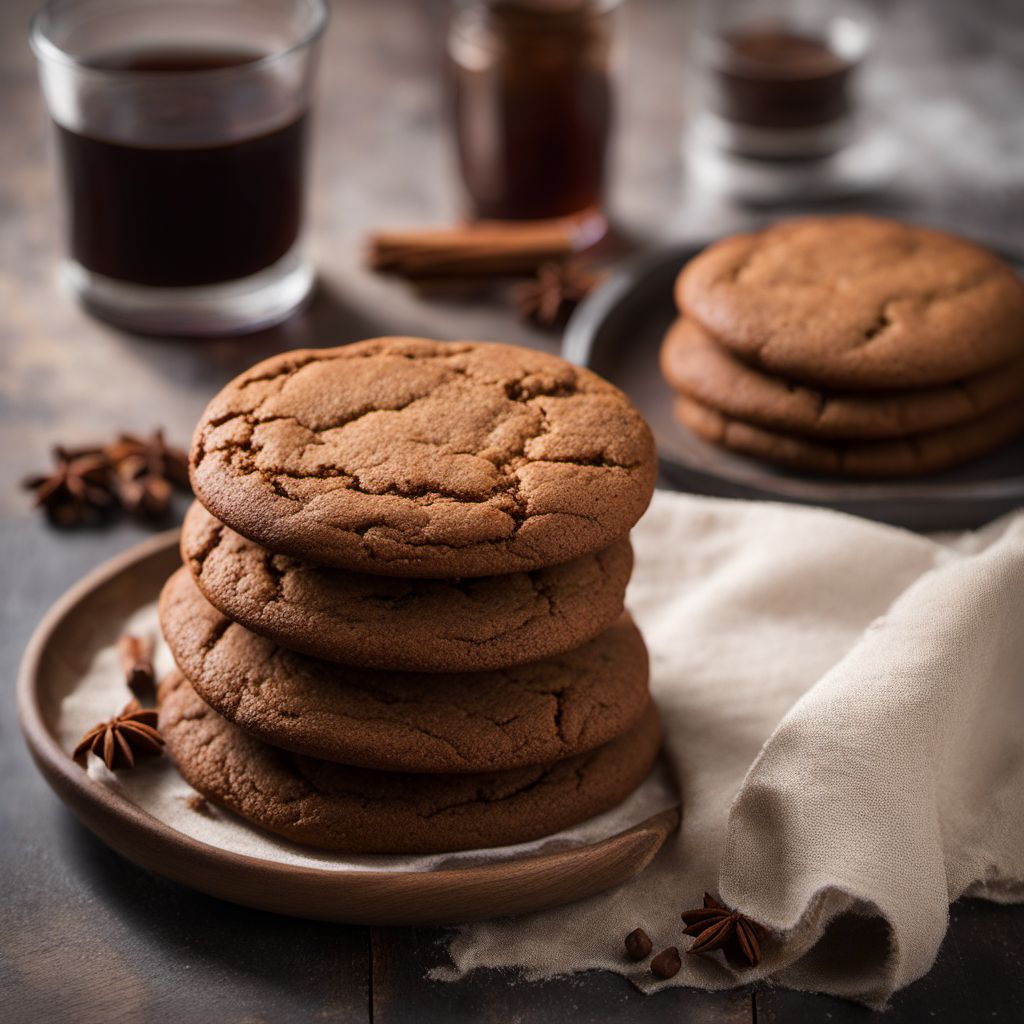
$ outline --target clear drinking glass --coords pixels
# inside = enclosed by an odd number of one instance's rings
[[[878,176],[880,152],[859,98],[858,79],[871,44],[872,20],[863,0],[699,0],[696,10],[691,82],[695,111],[686,140],[686,155],[694,176],[708,188],[752,201],[783,202],[824,197],[871,186]]]
[[[328,19],[324,0],[52,0],[35,16],[30,33],[47,106],[55,126],[60,174],[64,191],[69,253],[63,265],[63,279],[88,309],[115,324],[147,333],[190,335],[240,333],[280,322],[305,302],[314,281],[302,244],[308,116],[318,43]]]

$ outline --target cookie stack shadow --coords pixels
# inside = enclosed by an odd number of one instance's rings
[[[803,472],[859,478],[912,476],[947,469],[998,447],[1024,431],[1024,287],[1012,269],[994,254],[942,232],[865,216],[835,216],[784,221],[758,233],[727,238],[700,253],[680,273],[674,294],[680,315],[661,344],[661,371],[675,393],[674,417],[703,440],[736,453]]]
[[[188,512],[181,535],[182,567],[167,581],[160,598],[160,625],[178,668],[160,687],[160,727],[179,772],[203,796],[280,837],[325,850],[371,854],[431,853],[523,843],[561,830],[620,804],[649,774],[660,746],[659,721],[648,691],[648,658],[642,637],[623,606],[633,558],[627,533],[650,499],[656,464],[646,425],[611,386],[552,357],[499,346],[446,346],[414,339],[383,339],[290,361],[287,354],[255,368],[223,391],[201,420],[193,455],[193,479],[199,500]],[[609,428],[635,434],[636,452],[618,462],[591,452],[582,474],[566,449],[557,464],[559,514],[577,515],[592,539],[535,541],[529,558],[515,554],[521,569],[478,574],[495,563],[495,545],[466,545],[466,524],[432,534],[429,546],[406,530],[413,557],[380,563],[387,575],[364,571],[376,534],[363,529],[355,549],[328,542],[333,528],[300,501],[324,502],[325,480],[339,481],[348,501],[356,469],[367,479],[388,453],[432,431],[440,462],[449,458],[442,436],[457,435],[459,448],[450,458],[464,460],[468,425],[493,440],[513,421],[528,434],[570,441],[582,408],[594,403],[623,419]],[[289,519],[264,503],[254,532],[253,501],[223,496],[250,484],[251,464],[231,476],[254,452],[254,422],[267,411],[260,443],[282,464],[305,455],[306,439],[282,455],[296,422],[321,422],[346,388],[355,414],[331,412],[331,444],[373,425],[371,453],[345,448],[352,472],[307,476],[321,491],[290,501],[301,511]],[[408,510],[457,504],[440,497],[396,497],[397,483],[380,484],[378,515],[408,515]],[[402,399],[376,417],[366,411],[383,388],[358,375],[376,361],[374,380],[389,378]],[[600,478],[601,494],[624,497],[597,510],[582,481]],[[269,380],[275,392],[257,411],[244,403]],[[276,501],[288,485],[286,466],[271,487]],[[444,576],[445,565],[464,570],[475,557],[478,572]],[[393,555],[393,533],[381,529],[380,549]],[[522,381],[538,371],[550,374],[521,392]],[[508,442],[516,453],[531,448],[521,437]],[[449,422],[430,407],[440,400]],[[519,453],[516,464],[541,465]]]

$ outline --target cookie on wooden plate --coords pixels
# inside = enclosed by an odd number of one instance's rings
[[[191,478],[197,497],[221,522],[268,549],[318,564],[394,576],[444,578],[526,571],[564,562],[605,548],[625,536],[649,504],[657,472],[654,442],[648,425],[620,391],[591,372],[544,353],[505,345],[470,342],[447,343],[411,338],[379,338],[338,348],[290,352],[267,359],[229,383],[210,403],[196,428],[191,455]]]
[[[740,454],[806,472],[846,477],[875,478],[911,476],[944,470],[993,450],[1024,431],[1024,402],[1011,402],[969,423],[901,439],[853,442],[819,441],[772,431],[723,414],[688,397],[678,397],[674,406],[676,418],[701,438]]]
[[[608,628],[620,616],[632,565],[630,541],[622,539],[608,548],[559,565],[523,573],[455,580],[400,579],[310,565],[285,555],[276,555],[229,529],[196,503],[187,513],[182,532],[182,555],[204,596],[226,616],[290,649],[352,665],[404,671],[457,672],[495,669],[533,661],[576,648]]]
[[[208,799],[233,811],[258,826],[300,844],[333,851],[369,854],[429,853],[509,845],[536,839],[571,826],[617,805],[639,786],[654,765],[660,742],[658,714],[652,703],[632,730],[600,748],[553,764],[473,775],[415,775],[367,770],[304,757],[265,744],[213,712],[180,673],[174,673],[160,685],[160,729],[170,754],[185,780]]]
[[[1024,403],[1024,357],[992,371],[946,386],[899,391],[854,393],[817,389],[788,381],[745,364],[693,320],[680,318],[672,325],[663,342],[660,354],[661,371],[672,388],[723,414],[772,430],[812,437],[850,440],[902,437],[966,423],[1016,398]]]
[[[736,235],[714,244],[690,261],[678,278],[676,292],[678,307],[745,360],[780,376],[845,390],[925,387],[946,384],[992,370],[1024,355],[1024,287],[1014,271],[993,253],[943,232],[868,216],[805,217],[776,224],[756,233]]]
[[[627,615],[595,639],[572,651],[527,665],[486,672],[435,674],[383,671],[340,665],[288,651],[228,620],[205,600],[184,567],[167,582],[160,599],[161,626],[176,662],[203,699],[229,720],[266,742],[317,757],[386,771],[462,773],[496,770],[558,760],[600,746],[633,727],[648,704],[648,659],[642,637]]]

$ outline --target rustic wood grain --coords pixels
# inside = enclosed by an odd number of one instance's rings
[[[710,993],[692,989],[672,988],[645,997],[622,977],[600,971],[540,982],[524,981],[506,972],[478,971],[456,984],[427,979],[426,972],[449,963],[445,950],[446,933],[440,930],[374,929],[372,935],[372,1020],[377,1024],[446,1024],[453,1021],[472,1021],[481,1024],[548,1024],[561,1021],[585,1024],[613,1021],[617,1024],[640,1024],[653,1021],[677,1021],[692,1024],[746,1024],[752,1020],[752,992],[747,989]],[[609,937],[617,946],[621,937]]]
[[[0,717],[0,1020],[21,1024],[51,1022],[370,1020],[536,1020],[735,1021],[752,1019],[751,993],[675,993],[643,998],[618,977],[602,975],[527,985],[484,971],[452,986],[424,980],[421,971],[435,962],[437,933],[394,932],[377,939],[373,1002],[369,997],[368,931],[296,921],[228,906],[132,868],[76,826],[31,764],[10,709],[20,652],[46,607],[85,572],[147,533],[130,522],[93,532],[55,533],[30,511],[16,481],[45,464],[51,444],[164,425],[172,438],[184,444],[204,403],[221,384],[256,359],[301,344],[335,344],[380,332],[487,338],[554,348],[554,338],[517,323],[507,307],[484,298],[423,300],[399,282],[373,276],[361,267],[361,240],[371,228],[450,222],[459,206],[437,84],[442,0],[348,0],[336,4],[321,71],[310,220],[321,289],[310,311],[278,329],[250,338],[187,343],[131,337],[88,318],[59,293],[54,280],[60,233],[48,134],[25,32],[35,0],[5,0],[0,9],[0,557],[6,585],[0,591],[0,683],[8,713]],[[1024,170],[1020,148],[1021,32],[1014,4],[904,1],[883,24],[880,55],[887,61],[872,90],[915,154],[889,193],[870,199],[870,208],[941,223],[1012,245],[1024,239]],[[680,167],[677,139],[692,92],[686,84],[686,34],[693,5],[660,0],[632,0],[626,6],[622,123],[615,161],[614,209],[626,232],[643,240],[702,236],[748,225],[752,214],[693,193]],[[1022,911],[974,904],[957,909],[939,968],[896,1000],[891,1021],[1019,1019]],[[866,1020],[868,1013],[835,1000],[774,991],[757,993],[758,1021]],[[972,994],[985,1014],[968,1010]]]
[[[889,1009],[882,1018],[861,1007],[824,996],[815,996],[783,989],[761,989],[756,993],[757,1023],[828,1020],[832,1024],[861,1024],[874,1019],[889,1024],[913,1024],[924,1021],[946,1024],[981,1021],[1007,1021],[1024,1019],[1024,915],[1021,908],[965,899],[951,907],[951,925],[936,963],[930,973],[895,996]]]

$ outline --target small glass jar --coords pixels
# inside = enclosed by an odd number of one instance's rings
[[[780,202],[825,197],[874,186],[878,177],[878,153],[861,106],[856,83],[872,37],[866,8],[855,0],[820,0],[812,5],[798,0],[704,0],[699,4],[691,67],[696,107],[684,145],[687,162],[699,184],[742,200]]]
[[[593,211],[600,217],[605,195],[607,156],[614,115],[613,61],[615,37],[614,14],[621,0],[465,0],[457,5],[450,27],[448,50],[451,67],[452,104],[458,161],[472,216],[478,219],[515,220],[553,218]]]

